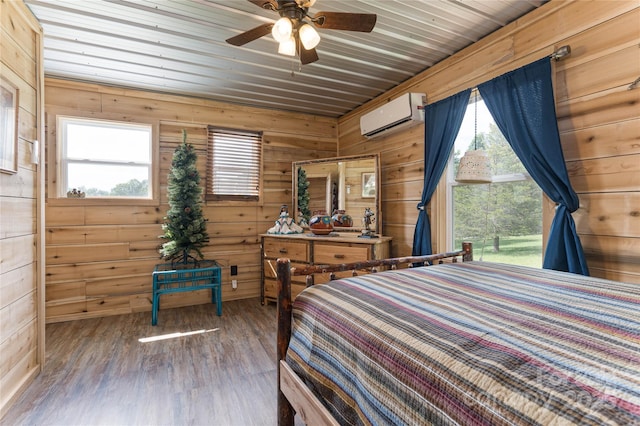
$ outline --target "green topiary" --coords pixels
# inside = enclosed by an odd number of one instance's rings
[[[162,244],[160,253],[164,259],[176,263],[196,262],[197,258],[190,253],[194,252],[200,260],[204,257],[201,250],[209,240],[206,230],[206,220],[203,216],[202,209],[202,189],[199,185],[200,177],[196,165],[197,155],[193,146],[186,143],[187,133],[182,131],[183,143],[177,147],[173,154],[172,165],[168,178],[168,195],[169,209],[165,218],[165,222],[162,226],[164,234],[159,237],[167,241]]]

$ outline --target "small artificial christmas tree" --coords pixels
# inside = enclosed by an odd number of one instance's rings
[[[311,216],[311,213],[309,209],[309,199],[310,199],[308,191],[309,184],[310,184],[307,178],[305,170],[301,167],[298,167],[298,173],[297,185],[298,197],[297,204],[299,215],[301,215],[307,224]]]
[[[183,143],[175,149],[173,156],[172,165],[168,178],[168,195],[169,209],[165,218],[165,222],[162,226],[164,234],[159,237],[166,240],[162,245],[160,252],[163,258],[174,263],[197,263],[197,258],[189,253],[195,252],[200,260],[204,258],[201,249],[209,241],[206,229],[206,220],[203,216],[201,198],[203,189],[199,186],[200,178],[196,165],[197,155],[193,146],[186,143],[187,133],[182,131]]]

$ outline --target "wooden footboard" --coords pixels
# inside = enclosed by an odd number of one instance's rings
[[[338,426],[339,424],[332,416],[321,402],[315,396],[284,360],[279,361],[280,377],[280,388],[295,412],[306,425],[317,425]]]
[[[294,424],[294,416],[296,412],[306,424],[338,424],[322,404],[288,365],[284,362],[291,335],[292,306],[291,293],[291,275],[304,275],[311,278],[314,273],[332,273],[344,271],[352,271],[356,273],[363,270],[374,272],[383,268],[395,269],[401,265],[429,265],[449,259],[454,263],[459,257],[464,261],[473,260],[472,247],[471,243],[463,243],[462,250],[439,254],[375,260],[347,264],[325,265],[318,265],[295,270],[291,268],[289,259],[277,259],[277,283],[278,287],[277,316],[278,325],[277,336],[278,399],[278,426],[290,426]],[[307,279],[308,286],[313,283],[313,278]]]

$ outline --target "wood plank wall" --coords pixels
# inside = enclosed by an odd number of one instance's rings
[[[552,53],[557,47],[570,44],[573,55],[555,65],[555,86],[558,121],[565,158],[573,187],[580,196],[580,207],[574,216],[592,275],[626,281],[640,283],[640,88],[628,90],[630,84],[640,77],[640,1],[558,1],[554,0],[352,112],[339,119],[339,156],[381,152],[384,233],[393,237],[394,255],[410,255],[417,214],[416,205],[421,197],[423,173],[423,126],[369,142],[359,135],[359,119],[361,115],[406,92],[425,92],[430,104]],[[445,248],[444,192],[442,183],[430,205],[434,250],[439,252]],[[545,223],[548,229],[553,209],[545,206]]]
[[[38,202],[39,174],[36,165],[31,162],[34,139],[39,139],[39,107],[41,77],[39,65],[41,38],[41,30],[38,23],[22,2],[0,2],[0,75],[19,88],[18,133],[18,171],[14,174],[0,173],[0,419],[10,403],[40,370],[43,358],[42,341],[43,323],[39,315],[38,290],[39,269],[37,260],[38,246],[37,227],[40,219]]]
[[[259,203],[208,202],[204,209],[211,241],[204,251],[205,258],[217,260],[223,267],[223,301],[260,296],[260,260],[259,235],[269,229],[278,217],[281,205],[292,203],[291,164],[294,160],[334,157],[337,150],[337,119],[246,107],[192,98],[155,93],[127,90],[53,79],[44,81],[47,119],[47,155],[48,193],[46,213],[46,321],[51,322],[151,310],[151,275],[154,265],[161,262],[157,251],[163,218],[168,208],[166,190],[168,172],[174,150],[182,140],[181,131],[186,128],[189,142],[197,148],[199,169],[204,185],[207,135],[207,125],[219,126],[264,132],[263,167],[263,200]],[[100,202],[54,198],[56,125],[55,117],[61,115],[131,121],[157,122],[159,130],[159,175],[160,183],[159,200],[153,203],[121,205],[115,202]],[[162,296],[161,308],[211,302],[207,292],[190,292]],[[238,290],[231,290],[230,265],[238,265]]]

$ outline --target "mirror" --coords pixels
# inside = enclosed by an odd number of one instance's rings
[[[304,171],[308,184],[307,192],[309,197],[308,208],[312,216],[315,211],[324,211],[331,216],[336,211],[344,210],[344,214],[351,216],[353,224],[349,227],[335,226],[335,230],[341,232],[350,231],[359,232],[365,227],[363,220],[366,208],[370,208],[374,215],[374,219],[370,229],[377,234],[381,234],[381,216],[379,189],[380,185],[380,163],[378,154],[341,157],[294,162],[292,166],[293,186],[293,216],[298,222],[298,178],[300,168]]]

